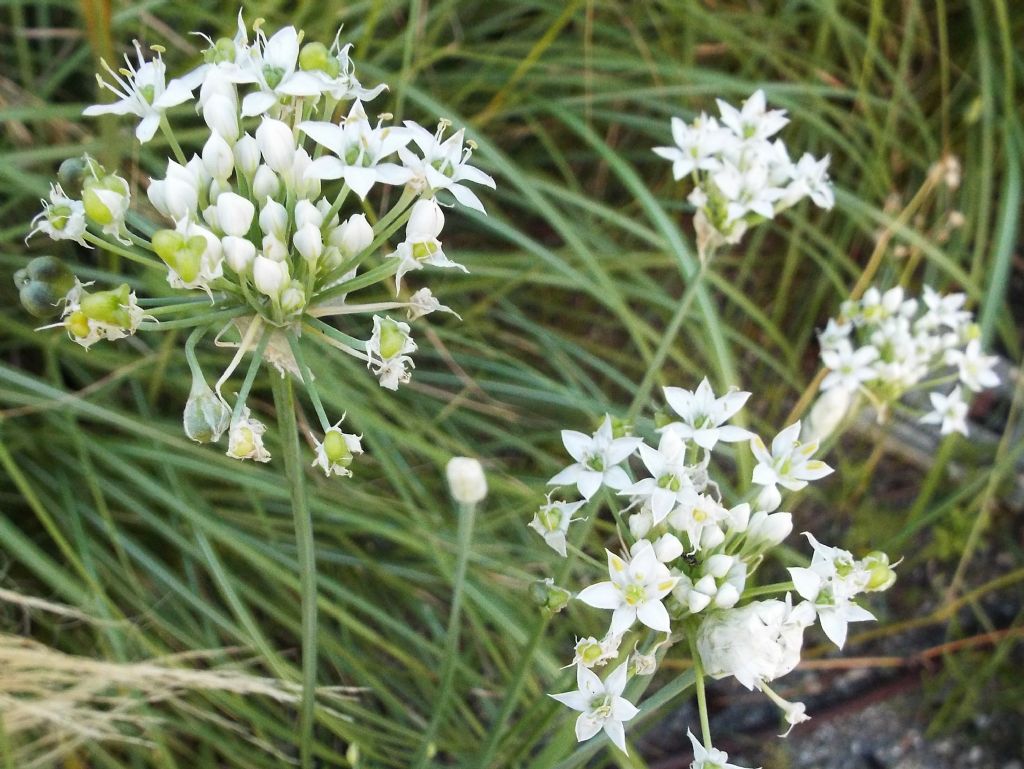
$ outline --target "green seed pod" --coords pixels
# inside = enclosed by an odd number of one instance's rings
[[[58,293],[54,291],[50,284],[37,281],[29,281],[22,286],[19,291],[19,299],[25,310],[34,317],[41,319],[51,319],[59,315],[58,303],[64,296],[66,292]]]
[[[573,595],[568,591],[553,584],[553,580],[549,579],[535,581],[530,588],[531,597],[535,604],[548,614],[554,614],[564,610]]]
[[[130,299],[130,288],[127,283],[122,285],[114,289],[88,294],[84,293],[80,301],[80,309],[86,318],[125,328],[130,328],[131,320],[128,310]]]
[[[80,337],[84,337],[88,335],[90,331],[88,319],[82,310],[77,310],[69,315],[65,321],[65,327],[75,336]]]
[[[387,360],[399,355],[404,348],[408,335],[404,330],[402,330],[397,322],[389,318],[381,320],[380,329],[380,354],[383,359]]]
[[[323,448],[326,456],[330,463],[334,464],[347,468],[352,464],[353,456],[342,433],[338,430],[333,429],[326,432],[323,443]]]
[[[31,280],[28,275],[27,268],[21,268],[14,273],[13,278],[15,286],[19,289],[28,284]]]
[[[303,46],[299,55],[299,65],[302,70],[309,71],[326,71],[330,57],[328,49],[323,43],[317,42],[310,42]]]
[[[217,442],[230,425],[231,411],[215,394],[202,377],[194,375],[191,391],[183,415],[183,424],[186,435],[192,440],[199,443]]]
[[[82,157],[74,157],[63,160],[58,170],[58,180],[65,193],[73,198],[78,197],[81,193],[88,169],[88,165]]]
[[[26,273],[29,280],[48,284],[55,293],[61,296],[65,295],[74,286],[74,276],[62,261],[52,256],[41,256],[32,260],[26,267]]]
[[[159,257],[187,283],[194,281],[198,277],[201,267],[201,260],[207,246],[206,239],[198,235],[188,238],[174,230],[158,230],[152,237],[152,247]]]

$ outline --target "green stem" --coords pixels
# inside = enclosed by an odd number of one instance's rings
[[[687,287],[682,298],[661,339],[644,377],[638,387],[625,419],[628,423],[634,421],[641,408],[645,405],[658,374],[674,343],[677,335],[688,314],[694,299],[707,271],[708,260],[702,262],[699,270]]]
[[[302,692],[299,723],[300,757],[302,769],[313,769],[313,731],[315,715],[315,692],[317,680],[317,606],[316,563],[312,522],[305,492],[304,473],[295,414],[295,402],[291,378],[271,377],[280,438],[285,456],[285,466],[290,488],[296,536],[300,578],[302,622]]]
[[[161,261],[140,254],[99,237],[90,232],[86,231],[83,235],[84,240],[112,253],[115,253],[135,262],[153,269],[167,268]]]
[[[446,640],[444,660],[440,677],[441,686],[440,693],[434,704],[434,713],[426,731],[414,765],[418,769],[422,769],[426,764],[430,751],[430,747],[444,718],[446,708],[452,693],[455,669],[459,657],[461,625],[461,606],[464,590],[469,552],[471,548],[476,508],[475,504],[460,504],[457,540],[457,556],[456,568],[453,580],[453,594]]]
[[[165,114],[161,116],[160,128],[172,149],[178,162],[182,165],[186,165],[188,162],[183,151],[175,137]]]
[[[312,375],[305,362],[298,336],[290,332],[285,332],[289,345],[297,364],[305,389],[309,395],[324,432],[328,431],[331,427],[317,390],[314,384]]]
[[[687,634],[692,657],[695,680],[695,685],[703,743],[706,750],[711,750],[712,744],[704,682],[704,674],[701,660],[697,648],[694,628],[689,628]]]

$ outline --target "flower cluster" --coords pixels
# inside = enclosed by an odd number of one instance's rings
[[[690,124],[675,116],[670,123],[675,146],[654,148],[654,152],[672,162],[673,177],[677,180],[689,177],[694,187],[687,200],[696,208],[695,221],[699,250],[705,256],[721,245],[737,243],[750,226],[769,219],[808,196],[816,206],[828,209],[834,204],[834,193],[827,173],[829,157],[818,159],[807,153],[794,163],[781,139],[771,140],[789,121],[784,110],[767,110],[764,92],[758,90],[738,109],[717,99],[720,115],[717,119],[702,113]]]
[[[844,302],[839,317],[831,319],[819,336],[822,362],[828,370],[820,389],[831,394],[829,409],[833,414],[845,414],[853,395],[861,393],[883,414],[907,392],[914,389],[930,390],[956,381],[949,393],[930,392],[932,411],[923,416],[922,422],[939,424],[942,434],[957,432],[967,435],[968,400],[964,390],[973,393],[996,386],[999,380],[993,369],[997,359],[982,353],[978,329],[970,312],[964,309],[965,294],[940,294],[927,285],[920,299],[908,298],[900,286],[882,292],[872,286],[861,299]]]
[[[408,322],[438,310],[450,312],[426,287],[406,292],[402,280],[411,272],[431,268],[465,268],[448,257],[439,238],[445,225],[444,207],[464,206],[483,213],[483,205],[469,184],[495,186],[491,177],[469,163],[474,149],[462,130],[451,133],[446,120],[433,132],[411,121],[389,126],[385,112],[371,120],[365,104],[381,94],[387,86],[364,87],[356,77],[349,45],[302,41],[302,33],[289,25],[269,36],[258,19],[250,33],[240,13],[234,38],[209,39],[203,65],[168,82],[161,47],[147,61],[138,42],[124,69],[105,68],[112,81],[99,80],[119,100],[86,109],[86,115],[114,114],[138,117],[136,136],[144,144],[161,131],[173,152],[162,178],[151,179],[145,195],[163,222],[153,227],[139,225],[153,215],[141,210],[127,180],[88,157],[66,161],[30,232],[106,250],[165,274],[168,296],[137,300],[128,283],[111,291],[87,292],[85,283],[63,281],[61,294],[24,272],[16,278],[26,304],[35,314],[57,316],[73,341],[87,347],[101,339],[115,340],[142,329],[195,328],[185,351],[195,380],[184,418],[186,434],[198,441],[215,441],[227,432],[230,457],[269,461],[262,437],[265,428],[246,407],[246,395],[262,360],[304,382],[323,429],[313,464],[329,475],[346,475],[361,442],[325,417],[300,349],[309,340],[363,361],[383,387],[393,390],[410,379],[416,345]],[[208,130],[200,151],[187,157],[169,124],[167,109],[193,100]],[[213,331],[219,344],[237,347],[234,358],[211,390],[194,354],[197,341]],[[253,360],[232,404],[222,388],[247,353]],[[373,318],[347,329],[340,321],[357,314]],[[375,289],[372,301],[352,301],[354,292]]]
[[[580,603],[611,613],[606,635],[584,637],[576,644],[571,664],[577,667],[578,690],[554,697],[579,713],[575,732],[582,741],[603,730],[620,749],[626,750],[623,724],[639,712],[622,694],[629,677],[652,674],[668,649],[680,639],[687,639],[698,670],[714,678],[732,676],[749,689],[763,690],[780,708],[790,726],[807,719],[802,703],[787,702],[774,692],[769,683],[794,669],[800,659],[804,630],[817,620],[828,638],[842,648],[848,623],[873,618],[855,599],[862,594],[887,589],[896,578],[886,556],[874,552],[859,561],[846,551],[823,546],[808,534],[814,553],[807,568],[790,568],[792,582],[755,588],[755,574],[770,552],[789,536],[793,528],[792,514],[775,510],[782,501],[778,486],[796,491],[833,470],[816,458],[817,443],[799,443],[800,422],[781,431],[768,448],[755,434],[731,422],[751,394],[732,390],[717,397],[706,379],[693,391],[668,386],[663,392],[671,415],[660,422],[656,445],[629,434],[608,415],[592,435],[563,430],[562,442],[574,462],[550,479],[551,486],[574,485],[582,499],[575,501],[548,499],[529,523],[559,555],[567,556],[570,529],[582,508],[602,500],[613,512],[622,549],[606,550],[607,578],[585,587],[574,596]],[[715,478],[712,457],[727,444],[749,444],[757,462],[751,480],[761,491],[727,503]],[[707,766],[723,765],[728,756],[712,748],[708,734],[700,751]],[[596,670],[606,665],[614,669],[603,681]]]

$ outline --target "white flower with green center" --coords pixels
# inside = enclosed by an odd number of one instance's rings
[[[549,696],[572,709],[580,712],[575,727],[577,741],[582,742],[591,738],[603,730],[614,744],[625,753],[627,752],[623,722],[630,721],[640,710],[622,696],[628,677],[628,663],[623,663],[603,681],[592,671],[581,665],[577,667],[577,678],[578,690]]]
[[[676,147],[655,147],[652,151],[673,163],[672,169],[675,180],[681,180],[696,170],[709,171],[718,168],[721,162],[718,156],[729,143],[734,141],[733,135],[727,130],[722,128],[715,119],[701,113],[691,125],[677,117],[671,117],[671,131]]]
[[[797,592],[815,607],[822,629],[828,638],[840,649],[844,645],[847,634],[847,625],[851,622],[873,620],[875,616],[852,601],[854,597],[873,588],[872,584],[878,582],[880,576],[871,569],[878,563],[877,559],[858,561],[846,550],[822,545],[810,533],[804,532],[814,550],[810,567],[792,567],[788,569]],[[885,575],[887,584],[877,589],[888,587],[894,579],[890,568]]]
[[[969,406],[963,399],[961,388],[958,384],[948,395],[937,392],[928,393],[933,410],[922,417],[919,421],[926,424],[941,424],[940,433],[945,435],[957,432],[968,436],[967,418]]]
[[[705,377],[694,391],[673,387],[664,387],[664,393],[668,406],[681,418],[661,428],[661,432],[674,431],[681,439],[694,441],[699,447],[711,451],[718,442],[737,442],[751,439],[753,433],[743,428],[726,424],[744,405],[751,394],[732,389],[717,399],[708,381]]]
[[[628,562],[607,550],[610,580],[590,586],[581,591],[577,597],[582,602],[593,607],[613,611],[610,633],[621,634],[638,621],[655,631],[671,633],[671,620],[662,600],[675,587],[677,580],[665,565],[659,562],[652,544],[646,540],[642,540],[634,546],[634,554]]]
[[[976,392],[998,386],[1000,379],[993,369],[998,360],[997,356],[987,356],[982,353],[980,339],[971,339],[963,350],[956,349],[948,351],[945,357],[945,361],[948,365],[957,366],[960,382],[972,391]]]
[[[878,378],[878,371],[872,366],[879,357],[878,351],[872,344],[854,348],[849,339],[840,339],[831,349],[822,349],[821,358],[823,363],[830,371],[821,382],[821,389],[825,391],[840,387],[851,393],[856,392],[863,383]]]
[[[318,96],[322,86],[316,78],[297,69],[299,50],[299,35],[294,26],[281,28],[269,40],[261,29],[256,32],[256,45],[248,51],[249,57],[243,63],[239,77],[247,77],[243,82],[255,83],[259,89],[246,95],[242,103],[241,113],[244,118],[264,114],[285,97]]]
[[[756,436],[751,440],[751,448],[758,463],[753,472],[752,482],[765,488],[760,500],[766,510],[775,510],[781,502],[781,495],[778,491],[778,486],[794,491],[805,488],[809,481],[821,479],[834,471],[824,462],[812,458],[819,448],[817,440],[802,444],[799,439],[801,425],[798,421],[781,431],[773,440],[770,453],[761,438]]]
[[[661,436],[657,450],[643,443],[638,446],[640,457],[652,477],[642,479],[620,491],[619,494],[633,497],[635,501],[642,501],[648,503],[652,516],[652,526],[661,523],[681,499],[682,493],[693,486],[690,474],[690,468],[686,462],[686,444],[676,431],[666,430]]]
[[[434,199],[426,199],[415,202],[406,229],[406,239],[398,245],[396,251],[386,256],[390,258],[396,258],[400,260],[395,276],[396,286],[396,295],[400,291],[402,278],[410,271],[422,269],[426,265],[442,268],[454,268],[468,273],[467,268],[447,257],[438,238],[445,221],[443,211]]]
[[[305,121],[299,124],[299,130],[334,154],[314,159],[306,172],[308,176],[323,180],[343,179],[350,189],[363,200],[374,185],[378,183],[393,185],[405,184],[410,179],[412,172],[401,165],[383,161],[409,142],[412,137],[408,128],[371,125],[359,100],[353,103],[348,115],[340,125],[324,121]]]
[[[570,455],[576,462],[558,473],[548,481],[549,485],[575,484],[584,499],[589,500],[603,485],[615,491],[620,491],[630,484],[630,479],[620,465],[642,445],[642,439],[629,436],[614,438],[611,416],[607,415],[599,428],[591,437],[573,430],[563,430],[561,434],[564,446]]]
[[[407,371],[406,366],[414,367],[410,354],[418,348],[410,334],[410,326],[406,323],[375,315],[373,321],[373,331],[370,339],[367,343],[368,366],[379,379],[381,387],[397,391],[398,385],[409,381],[411,374]]]
[[[405,125],[409,132],[411,140],[421,152],[422,158],[403,145],[398,151],[404,165],[411,173],[410,183],[415,187],[433,192],[440,190],[448,190],[459,203],[482,213],[487,213],[477,195],[463,182],[471,182],[495,188],[495,183],[492,177],[469,163],[475,145],[465,140],[464,129],[460,129],[447,139],[442,139],[448,124],[446,120],[441,122],[436,133],[432,134],[421,126],[411,121],[406,121]]]
[[[241,409],[239,414],[232,419],[229,430],[229,444],[226,454],[230,457],[242,460],[250,459],[262,463],[270,462],[271,457],[270,452],[263,446],[263,435],[266,430],[265,425],[251,416],[250,409],[246,406]]]
[[[722,124],[733,131],[737,138],[744,140],[767,140],[789,123],[785,110],[767,110],[765,92],[759,89],[744,102],[741,108],[737,109],[721,99],[715,99],[720,112]]]
[[[108,114],[124,115],[133,114],[142,119],[135,132],[140,143],[145,143],[152,139],[159,126],[164,110],[183,103],[192,98],[192,89],[181,79],[166,83],[166,70],[161,55],[162,49],[154,48],[157,53],[156,57],[149,61],[144,60],[140,44],[135,40],[137,59],[136,65],[125,55],[126,68],[116,72],[103,60],[103,65],[117,86],[110,84],[97,75],[97,80],[101,88],[111,91],[118,97],[118,101],[108,104],[90,106],[83,111],[83,115],[92,116]]]
[[[958,332],[972,322],[972,313],[963,309],[966,299],[966,295],[962,293],[942,294],[935,291],[930,285],[924,285],[923,290],[922,301],[926,309],[924,313],[915,323],[915,328],[926,329],[930,330],[944,327],[953,331]]]
[[[577,640],[574,650],[574,657],[570,665],[580,665],[588,668],[592,668],[606,665],[608,661],[617,659],[622,636],[615,634],[610,634],[600,640],[593,636]]]
[[[565,557],[567,544],[566,537],[570,523],[574,520],[572,516],[585,504],[586,500],[571,503],[562,501],[551,502],[549,493],[547,504],[541,506],[528,525],[535,531],[542,536],[547,544],[560,555]]]
[[[84,206],[82,201],[74,200],[67,196],[59,184],[51,184],[49,200],[41,199],[43,210],[33,218],[31,230],[26,238],[26,241],[40,231],[54,240],[72,240],[87,248],[92,248],[85,242],[86,222]]]
[[[728,753],[712,747],[707,748],[688,730],[688,736],[692,745],[695,760],[690,764],[690,769],[745,769],[736,764],[728,763]]]
[[[344,417],[326,431],[322,442],[314,440],[316,456],[312,465],[321,469],[329,478],[332,474],[350,478],[352,474],[349,468],[353,461],[355,455],[364,453],[361,446],[361,436],[345,433],[339,429]]]
[[[729,519],[729,511],[712,497],[692,489],[684,489],[678,504],[670,513],[667,518],[668,525],[678,533],[686,535],[691,552],[710,549],[718,546],[726,538],[722,526]]]

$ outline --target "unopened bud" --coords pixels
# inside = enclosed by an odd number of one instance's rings
[[[470,505],[478,503],[487,496],[487,483],[483,468],[478,460],[466,457],[455,457],[448,461],[446,469],[447,479],[452,496],[459,504]]]
[[[192,440],[199,443],[217,442],[230,425],[231,411],[226,404],[216,396],[201,375],[194,374],[191,391],[183,415],[184,432]]]
[[[563,610],[572,598],[572,594],[568,591],[555,585],[552,578],[538,580],[531,584],[530,591],[531,597],[535,604],[548,614],[554,614]]]

